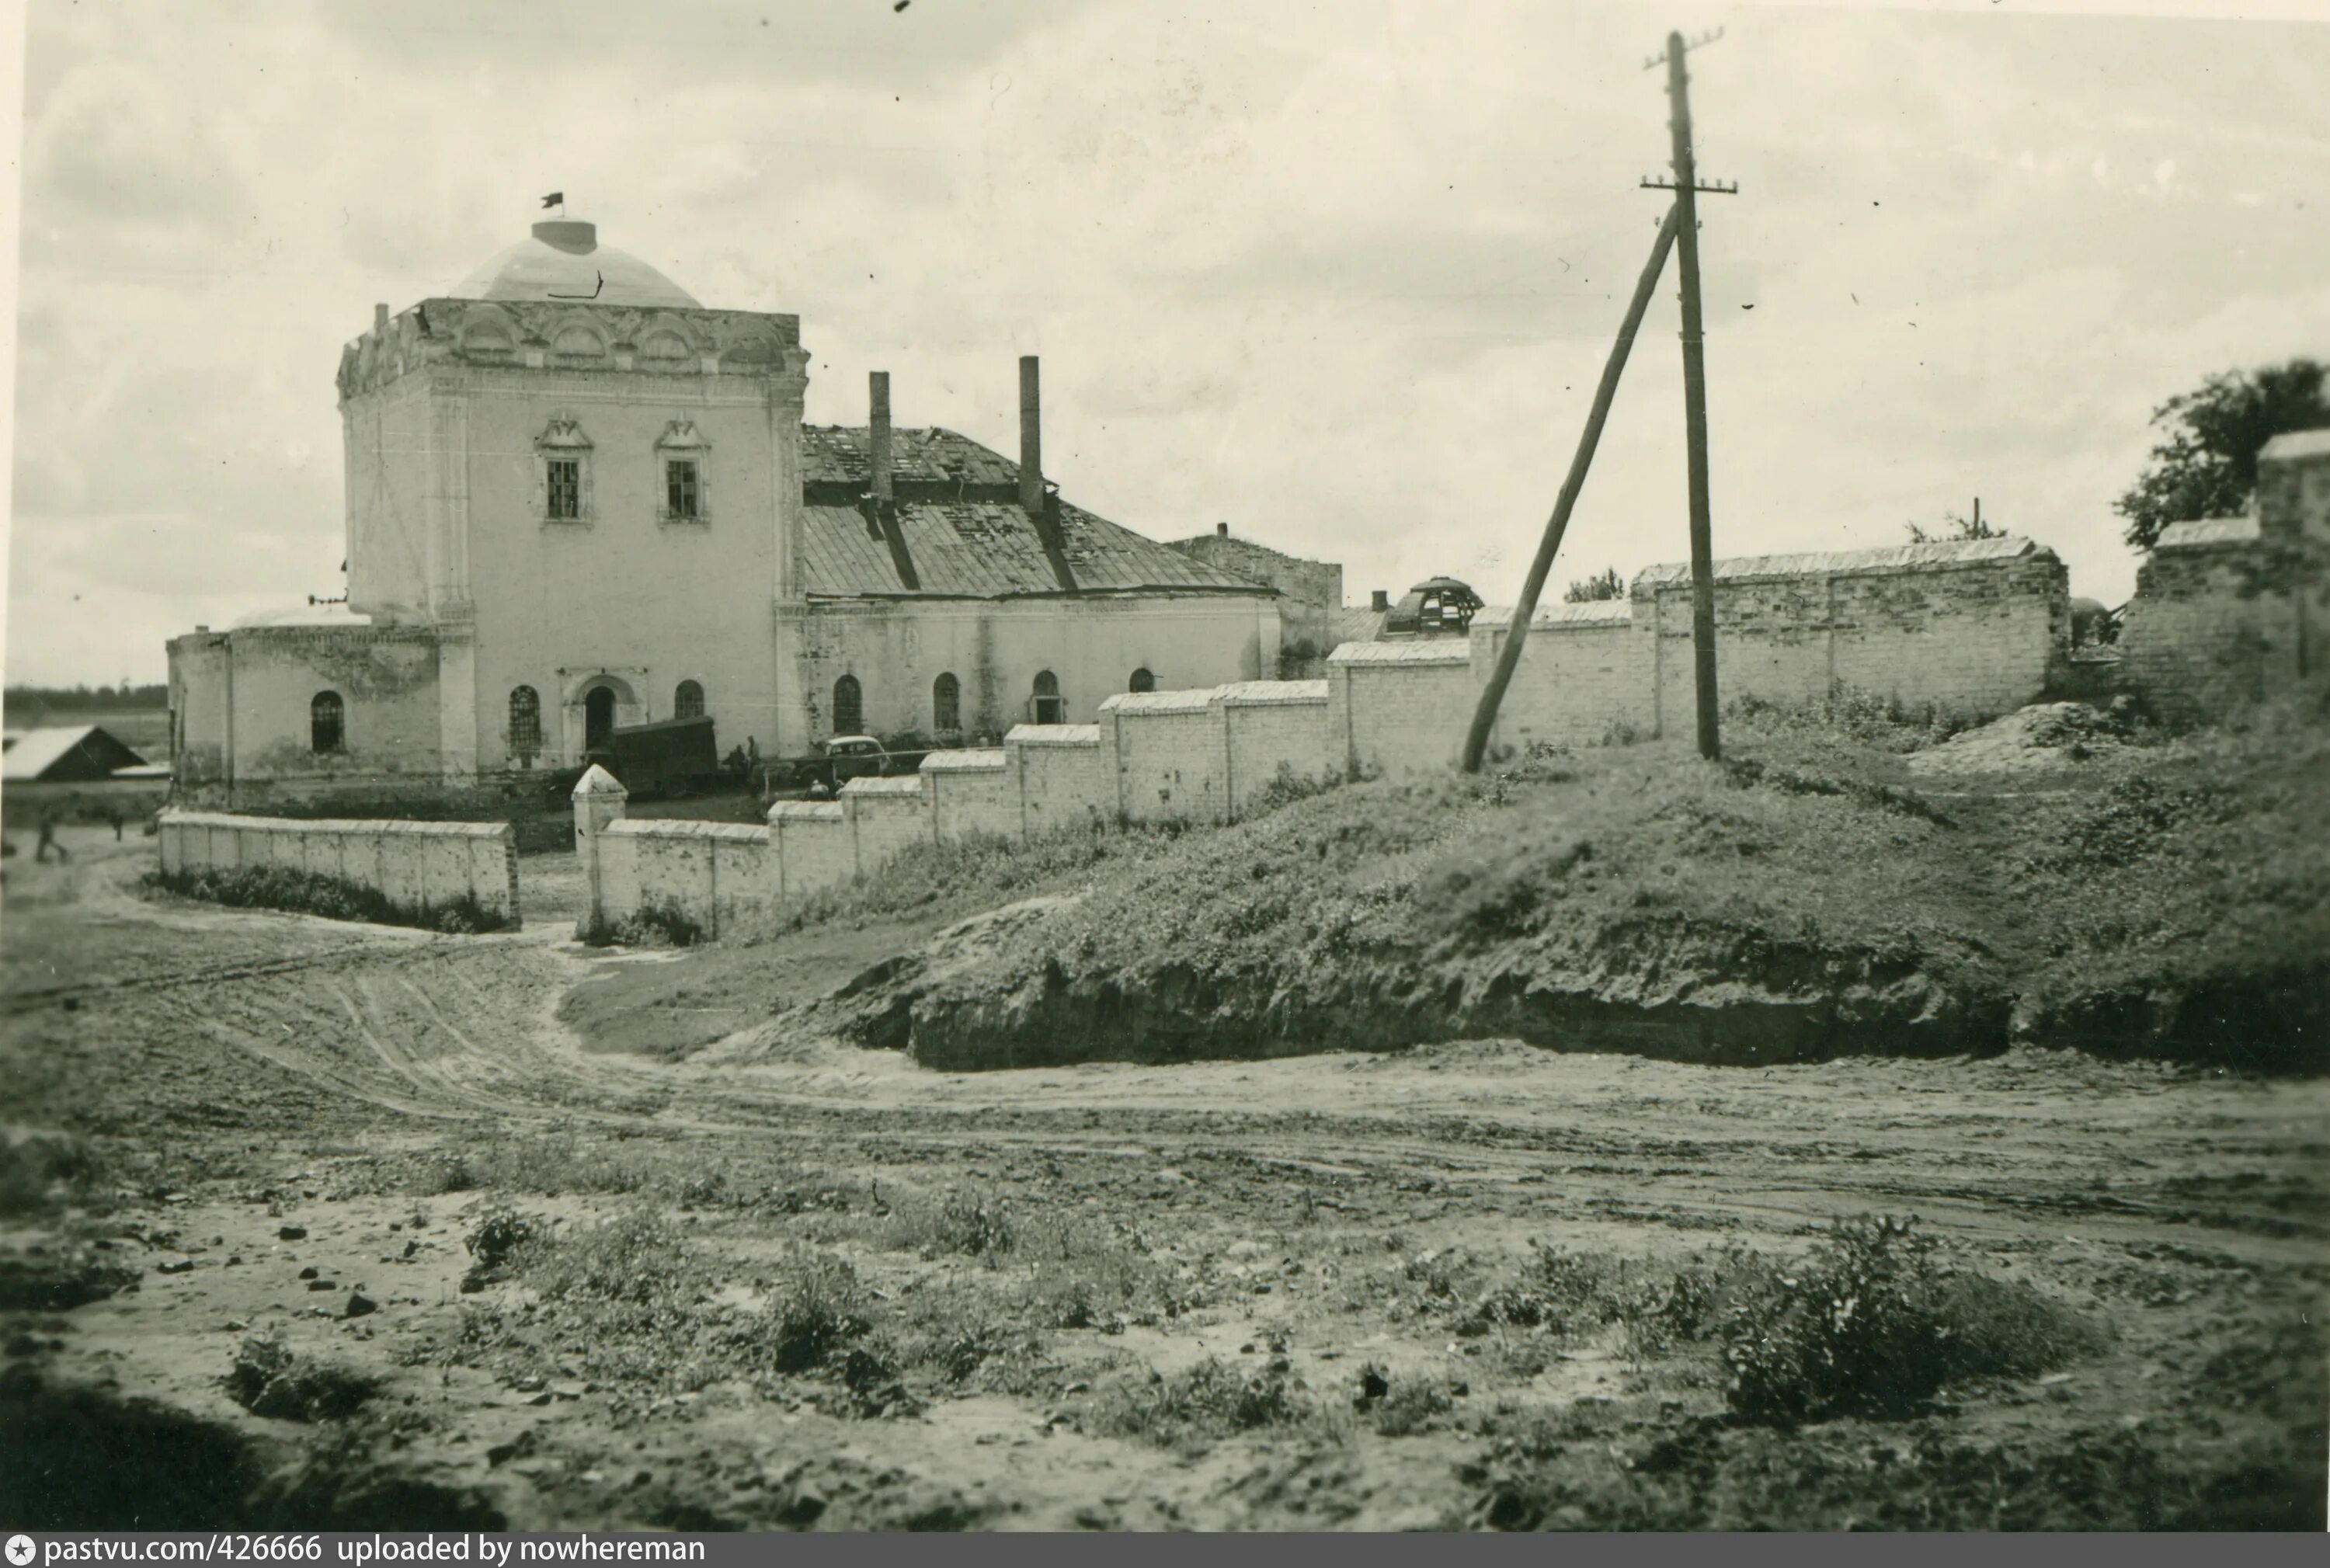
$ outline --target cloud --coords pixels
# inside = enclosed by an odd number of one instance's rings
[[[811,419],[862,420],[868,369],[893,371],[899,417],[1014,447],[1018,354],[1045,356],[1047,464],[1078,502],[1162,538],[1231,524],[1277,547],[1343,561],[1353,594],[1454,569],[1503,599],[1541,526],[1664,198],[1637,187],[1668,156],[1661,80],[1636,68],[1672,22],[1645,7],[1355,0],[1335,7],[807,5],[561,5],[558,26],[443,0],[137,10],[47,3],[31,19],[11,671],[156,675],[166,635],[339,585],[341,486],[333,369],[372,311],[438,293],[522,232],[539,192],[562,188],[602,232],[716,307],[796,311],[812,354]],[[2329,34],[2320,28],[1759,7],[1681,18],[1729,32],[1691,62],[1702,171],[1744,187],[1703,203],[1716,530],[1727,553],[1884,543],[1970,504],[2060,548],[2080,591],[2115,598],[2133,575],[2109,504],[2144,461],[2151,406],[2212,371],[2330,348],[2330,302],[2315,260],[2330,244]],[[1681,392],[1672,271],[1643,328],[1566,551],[1576,571],[1674,558],[1683,551]]]

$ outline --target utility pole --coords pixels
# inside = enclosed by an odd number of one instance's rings
[[[1588,471],[1634,341],[1678,231],[1678,213],[1671,208],[1641,276],[1596,392],[1584,431],[1511,617],[1499,658],[1482,694],[1462,755],[1463,770],[1477,773],[1502,698],[1515,672],[1537,604]]]
[[[1737,193],[1737,185],[1699,185],[1696,176],[1684,59],[1688,47],[1681,32],[1670,33],[1666,53],[1672,151],[1672,183],[1644,181],[1645,185],[1675,191],[1681,294],[1681,341],[1685,389],[1693,611],[1692,619],[1699,751],[1712,760],[1720,756],[1719,724],[1702,316],[1697,237],[1696,194]],[[1699,39],[1700,44],[1713,42],[1719,33]]]

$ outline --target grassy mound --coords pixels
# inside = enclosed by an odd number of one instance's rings
[[[1918,787],[1894,748],[1824,722],[1763,711],[1735,725],[1722,767],[1664,745],[1539,757],[1495,778],[1353,785],[1238,826],[1096,860],[1085,893],[1035,919],[1003,923],[979,959],[895,977],[911,1025],[885,1034],[943,1068],[1272,1054],[1505,1034],[1545,1044],[1731,1062],[1811,1061],[1845,1053],[1953,1053],[2002,1050],[2014,1034],[2179,1057],[2287,1065],[2317,1053],[2330,960],[2330,738],[2311,715],[2266,715],[2244,729],[2116,750],[2049,792],[1956,779],[1948,793]]]

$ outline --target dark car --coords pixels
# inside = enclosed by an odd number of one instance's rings
[[[854,778],[901,776],[916,772],[927,751],[891,751],[874,736],[844,734],[816,744],[818,755],[768,763],[763,767],[767,789],[779,791],[810,789],[821,785],[835,791]]]

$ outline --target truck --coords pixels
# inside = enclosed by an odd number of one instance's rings
[[[612,728],[586,755],[582,766],[564,770],[551,779],[546,790],[553,798],[564,798],[591,765],[599,765],[614,777],[632,798],[646,799],[691,793],[710,787],[721,775],[713,720],[707,715]]]

